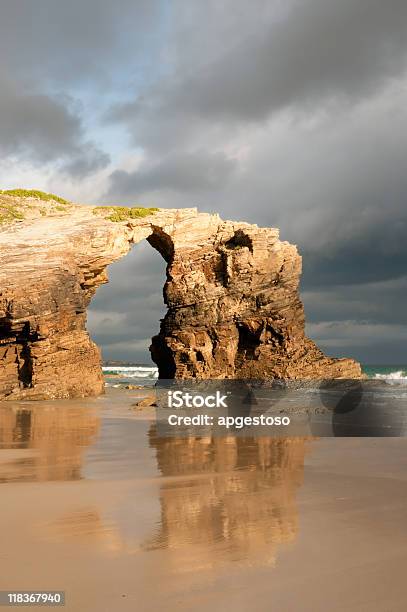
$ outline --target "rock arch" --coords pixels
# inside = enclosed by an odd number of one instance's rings
[[[215,214],[198,213],[196,209],[161,209],[148,216],[114,222],[93,207],[70,205],[69,209],[44,217],[34,214],[22,222],[0,228],[0,399],[81,397],[103,393],[100,353],[86,331],[86,310],[98,286],[107,281],[107,266],[126,254],[133,244],[145,239],[162,254],[167,263],[167,277],[164,288],[164,298],[168,311],[161,323],[160,333],[152,339],[151,354],[163,378],[243,378],[250,377],[295,378],[360,377],[360,365],[349,359],[336,360],[326,357],[304,333],[304,314],[298,291],[302,260],[295,246],[279,240],[278,230],[222,220]]]

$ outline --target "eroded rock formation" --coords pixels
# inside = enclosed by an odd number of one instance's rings
[[[296,247],[279,240],[278,230],[222,220],[215,214],[198,213],[196,209],[162,209],[145,217],[112,222],[104,212],[93,207],[77,205],[46,207],[44,202],[17,199],[18,205],[27,207],[26,219],[0,225],[0,398],[17,399],[57,398],[94,395],[103,392],[100,353],[86,331],[86,310],[98,286],[107,281],[106,269],[109,264],[125,255],[133,244],[145,239],[160,252],[168,264],[164,295],[168,310],[158,335],[153,338],[151,351],[162,378],[260,378],[352,378],[361,376],[360,366],[351,359],[330,359],[304,334],[304,314],[298,291],[302,263]]]

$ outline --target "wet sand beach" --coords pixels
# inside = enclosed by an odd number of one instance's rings
[[[110,390],[105,396],[89,400],[0,404],[0,590],[65,590],[67,611],[95,612],[180,610],[291,611],[370,611],[390,612],[406,610],[407,590],[404,571],[407,561],[407,440],[400,438],[324,438],[161,438],[157,435],[153,409],[131,410],[141,391]]]

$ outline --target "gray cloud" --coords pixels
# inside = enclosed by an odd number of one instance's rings
[[[216,45],[218,56],[209,53],[211,60],[192,67],[181,62],[168,79],[155,84],[135,100],[118,106],[111,116],[127,123],[131,128],[136,142],[149,146],[157,146],[161,139],[167,146],[170,139],[182,140],[189,133],[202,129],[198,121],[227,122],[263,121],[276,111],[295,108],[300,112],[307,112],[322,101],[340,103],[369,96],[390,80],[398,77],[407,69],[407,43],[405,35],[407,20],[407,6],[404,0],[390,0],[385,3],[379,0],[344,0],[340,2],[321,0],[306,0],[292,5],[286,16],[276,21],[271,13],[263,22],[261,11],[255,28],[247,34],[244,22],[240,23],[241,37],[230,46],[225,39],[223,48]],[[211,25],[204,30],[211,42]],[[194,42],[188,39],[194,56]]]
[[[110,156],[105,152],[99,149],[91,142],[84,142],[79,148],[78,154],[61,166],[61,172],[67,174],[72,177],[80,179],[99,170],[108,167],[110,160]]]
[[[5,77],[2,80],[2,93],[0,99],[0,152],[4,155],[16,156],[31,160],[36,164],[51,162],[60,163],[66,173],[75,176],[83,176],[107,165],[109,161],[109,156],[101,151],[92,143],[85,143],[82,124],[79,116],[68,108],[66,100],[57,99],[41,93],[33,93],[17,87]]]
[[[77,117],[70,113],[61,101],[53,100],[47,95],[22,91],[2,77],[2,94],[0,98],[0,145],[3,154],[13,154],[29,149],[31,155],[35,154],[40,161],[46,161],[74,147],[76,141],[80,136],[80,123]]]
[[[121,0],[119,5],[107,0],[71,0],[67,2],[56,2],[52,0],[15,0],[2,4],[0,28],[0,62],[7,66],[10,73],[28,79],[30,88],[40,81],[48,85],[62,84],[64,90],[68,82],[85,79],[88,84],[91,79],[93,86],[100,81],[101,86],[111,85],[120,73],[119,60],[124,61],[128,52],[132,54],[131,62],[136,63],[135,57],[150,43],[149,55],[155,59],[154,48],[151,44],[155,39],[154,24],[159,21],[159,2],[155,0]]]
[[[307,332],[328,355],[339,357],[349,357],[350,355],[363,363],[368,363],[380,365],[384,364],[401,365],[405,364],[406,356],[405,346],[407,339],[407,331],[405,326],[397,325],[385,325],[379,324],[373,325],[363,321],[352,320],[346,321],[340,320],[327,323],[311,324],[307,325]]]
[[[119,7],[107,0],[93,0],[62,2],[51,0],[17,0],[2,4],[0,26],[0,78],[2,86],[0,101],[0,151],[3,156],[10,156],[16,161],[28,162],[38,166],[47,163],[54,171],[76,178],[82,178],[107,166],[111,157],[86,135],[85,109],[78,99],[91,100],[96,96],[103,105],[103,93],[113,97],[115,84],[120,83],[123,75],[118,62],[126,53],[133,57],[134,70],[142,72],[149,66],[140,56],[146,45],[152,43],[156,34],[152,27],[157,17],[158,1],[123,0]],[[92,106],[96,113],[101,112],[97,104]],[[157,58],[155,53],[150,51],[151,61]]]
[[[116,170],[111,177],[110,195],[127,198],[150,192],[171,190],[177,193],[195,193],[222,189],[228,181],[236,166],[236,161],[228,158],[222,153],[190,152],[183,152],[160,159],[156,164],[143,164],[138,170],[131,172]]]
[[[373,282],[357,285],[352,284],[321,287],[304,290],[302,296],[305,307],[308,312],[308,320],[309,324],[328,323],[332,321],[342,321],[357,320],[365,324],[378,325],[407,325],[407,314],[404,303],[407,292],[407,275],[397,279]]]
[[[300,106],[305,102],[314,102],[322,97],[343,96],[353,98],[371,94],[388,79],[397,76],[406,69],[407,45],[405,30],[407,19],[407,6],[404,0],[390,0],[384,4],[381,0],[345,0],[330,2],[323,0],[309,0],[296,4],[285,20],[260,29],[255,37],[220,59],[216,66],[211,66],[186,80],[185,85],[173,94],[174,103],[197,114],[243,119],[262,119],[274,111],[291,106]]]

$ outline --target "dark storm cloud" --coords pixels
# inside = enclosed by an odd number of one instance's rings
[[[346,242],[338,240],[338,245],[332,247],[331,252],[318,255],[303,249],[303,284],[307,287],[339,285],[346,283],[354,285],[389,279],[396,279],[404,276],[407,268],[407,246],[405,240],[407,233],[407,214],[403,218],[388,222],[386,226],[379,228],[372,228],[358,239]],[[389,239],[387,244],[385,238]]]
[[[70,113],[61,101],[54,100],[43,94],[35,94],[18,89],[14,84],[8,83],[3,76],[2,83],[2,90],[0,98],[0,147],[3,154],[12,154],[29,150],[31,154],[36,155],[39,161],[46,161],[68,150],[72,150],[81,134],[80,123],[77,117]]]
[[[386,80],[399,75],[406,68],[407,44],[406,36],[407,6],[405,0],[343,0],[339,1],[305,0],[294,7],[286,19],[259,32],[252,40],[227,54],[215,67],[209,66],[201,73],[186,80],[184,88],[173,95],[175,104],[203,115],[229,117],[240,119],[262,119],[274,111],[291,105],[300,106],[306,101],[311,102],[326,96],[345,96],[353,98],[370,94]]]
[[[241,23],[241,41],[230,48],[226,39],[223,47],[218,48],[218,56],[192,70],[188,65],[173,73],[169,79],[155,85],[136,100],[118,107],[112,115],[134,127],[134,137],[140,143],[157,146],[161,138],[183,139],[188,128],[193,132],[198,126],[193,122],[203,118],[212,122],[230,120],[237,122],[264,120],[274,112],[292,107],[300,111],[309,110],[310,105],[334,99],[342,103],[347,99],[354,100],[370,95],[391,79],[397,77],[405,71],[407,66],[407,38],[405,34],[407,23],[407,5],[405,0],[344,0],[338,1],[306,0],[294,4],[286,17],[277,21],[271,19],[261,22],[261,13],[256,27],[248,37],[245,31],[245,23]]]
[[[113,70],[119,74],[118,58],[126,59],[125,53],[140,51],[146,43],[157,19],[157,11],[159,4],[156,0],[121,0],[118,4],[108,0],[71,0],[67,2],[60,2],[53,0],[14,0],[9,2],[3,2],[1,8],[0,33],[0,61],[8,66],[12,74],[26,75],[32,83],[39,79],[53,83],[58,82],[63,84],[71,80],[76,81],[82,78],[95,82],[100,76],[107,86],[109,78],[114,78]]]
[[[143,193],[155,191],[168,190],[179,192],[193,193],[204,191],[220,189],[226,184],[236,165],[235,161],[227,158],[221,153],[191,152],[193,153],[183,152],[162,159],[154,164],[143,164],[138,170],[131,172],[116,170],[111,177],[111,186],[110,193],[121,197],[136,196]]]
[[[324,323],[332,321],[341,321],[357,320],[370,325],[402,325],[407,326],[407,312],[405,306],[405,298],[407,294],[407,275],[395,280],[376,281],[360,285],[347,285],[327,286],[323,288],[309,289],[302,292],[305,308],[308,313],[308,323]]]
[[[324,351],[328,355],[336,357],[352,357],[365,364],[390,364],[395,365],[397,370],[403,369],[406,362],[406,353],[407,331],[405,326],[395,325],[371,325],[362,321],[351,320],[347,321],[332,321],[326,324],[308,324],[305,328],[307,333]]]
[[[80,147],[80,152],[66,163],[62,165],[60,169],[62,173],[65,173],[75,178],[79,179],[84,177],[108,166],[110,159],[109,155],[95,146],[92,142],[85,142]]]
[[[25,159],[29,159],[38,164],[45,162],[59,162],[66,173],[76,176],[83,176],[107,165],[109,161],[109,156],[101,151],[92,143],[83,143],[83,129],[79,116],[69,109],[69,102],[61,99],[55,99],[47,95],[39,93],[32,93],[16,86],[5,77],[2,80],[2,90],[0,98],[0,151],[2,155],[20,156]]]
[[[306,331],[327,354],[334,356],[351,356],[363,362],[398,364],[406,361],[407,326],[407,313],[405,307],[405,301],[407,293],[407,275],[395,280],[376,281],[360,285],[342,285],[332,286],[323,284],[314,290],[301,292],[307,318]]]
[[[157,2],[122,0],[120,7],[107,0],[94,0],[62,2],[51,0],[15,0],[2,3],[0,15],[0,73],[1,85],[0,108],[0,151],[3,156],[10,156],[15,160],[28,161],[35,165],[49,162],[56,169],[75,178],[81,178],[107,166],[110,156],[87,137],[82,110],[75,100],[83,94],[76,91],[76,83],[84,89],[85,95],[96,88],[107,90],[121,73],[117,68],[118,57],[131,49],[132,55],[143,50],[148,30],[156,16]]]

